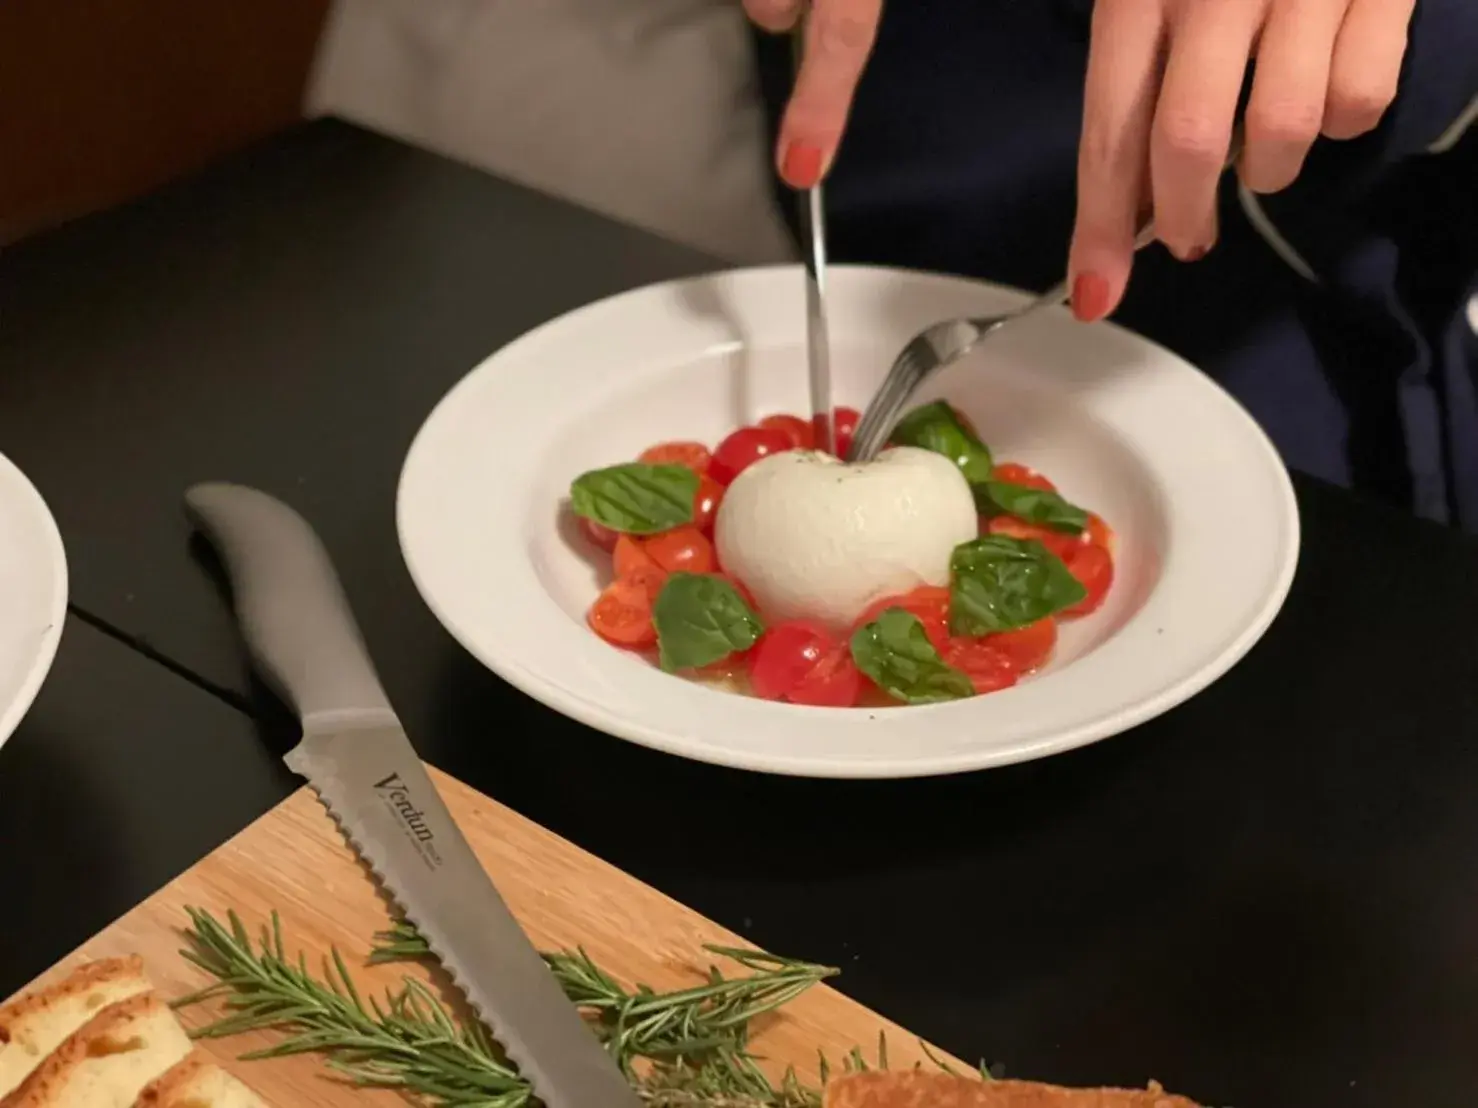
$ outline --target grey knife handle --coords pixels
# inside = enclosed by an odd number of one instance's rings
[[[380,724],[395,718],[327,551],[306,520],[286,504],[258,490],[228,483],[205,483],[192,486],[184,496],[188,516],[221,556],[232,587],[236,614],[245,642],[261,676],[293,707],[308,732],[318,723],[338,727]]]

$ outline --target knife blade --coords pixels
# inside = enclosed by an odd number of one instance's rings
[[[563,991],[501,897],[441,799],[384,692],[327,552],[307,522],[284,502],[239,484],[209,483],[192,486],[185,495],[187,514],[220,555],[232,587],[235,612],[247,647],[260,674],[296,712],[302,724],[303,738],[284,761],[308,780],[346,838],[418,930],[544,1104],[552,1108],[638,1108],[641,1101]]]
[[[803,260],[806,300],[808,386],[814,425],[817,433],[816,448],[835,453],[835,438],[826,307],[827,256],[823,190],[819,183],[801,193],[798,212],[803,241]],[[792,36],[793,73],[798,74],[803,61],[805,37],[809,11],[808,5]]]

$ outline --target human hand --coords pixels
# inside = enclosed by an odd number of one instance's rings
[[[1133,238],[1146,215],[1153,215],[1157,238],[1183,261],[1197,260],[1213,247],[1217,236],[1216,197],[1234,126],[1234,116],[1249,60],[1256,68],[1244,122],[1244,146],[1237,170],[1249,190],[1274,193],[1294,182],[1316,138],[1348,139],[1374,129],[1394,97],[1416,0],[1095,0],[1078,165],[1078,204],[1069,266],[1074,314],[1085,320],[1102,319],[1122,300],[1133,262]]]
[[[823,178],[836,154],[857,84],[873,46],[881,14],[882,0],[810,0],[802,62],[781,123],[775,156],[780,177],[794,188],[812,188]],[[793,30],[806,9],[808,0],[743,0],[745,11],[758,26],[776,33]]]

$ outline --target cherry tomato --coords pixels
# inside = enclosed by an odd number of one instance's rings
[[[600,549],[607,551],[613,551],[619,537],[619,533],[585,517],[577,517],[579,529],[586,539]]]
[[[667,574],[653,566],[636,568],[629,574],[619,577],[603,591],[592,606],[587,617],[589,625],[600,637],[613,644],[632,648],[648,646],[656,642],[656,631],[652,621],[652,609]]]
[[[1116,535],[1106,522],[1101,517],[1094,513],[1089,513],[1088,525],[1086,533],[1088,542],[1102,547],[1111,554],[1115,554]]]
[[[713,456],[704,444],[694,441],[672,441],[655,445],[642,452],[638,458],[639,462],[651,465],[681,465],[687,467],[700,474],[708,472]]]
[[[711,535],[717,512],[725,491],[725,487],[707,473],[702,473],[700,477],[697,491],[695,495],[693,525],[705,533]]]
[[[790,691],[788,698],[792,703],[812,706],[833,707],[852,707],[859,701],[864,685],[864,678],[851,655],[849,643],[843,642],[824,653],[817,662]]]
[[[1020,464],[1007,462],[995,465],[992,475],[994,480],[1043,491],[1056,492],[1056,487],[1049,479],[1029,467]]]
[[[626,577],[641,568],[660,569],[654,559],[646,552],[643,538],[626,534],[619,534],[613,551],[614,571],[617,578]]]
[[[686,525],[643,539],[644,552],[662,569],[668,572],[710,573],[716,568],[716,559],[711,542],[694,526]]]
[[[1055,647],[1058,635],[1056,620],[1050,616],[1025,627],[1012,631],[993,634],[983,637],[987,644],[1010,659],[1020,674],[1031,672],[1046,662]]]
[[[761,419],[757,425],[761,428],[779,430],[790,438],[793,447],[799,449],[814,449],[816,437],[812,424],[796,416],[788,414],[775,414]]]
[[[714,479],[726,486],[751,464],[769,455],[792,449],[791,439],[786,433],[772,428],[746,427],[733,432],[720,443],[713,456],[709,471]]]
[[[1037,539],[1052,552],[1065,561],[1080,547],[1084,545],[1083,535],[1075,535],[1041,525],[1030,523],[1013,516],[1001,515],[990,518],[985,524],[986,530],[991,534],[1004,535],[1022,540]]]
[[[989,693],[1012,686],[1017,682],[1019,672],[1014,662],[1008,655],[992,646],[988,638],[957,637],[950,640],[943,654],[943,660],[969,677],[977,694]]]
[[[903,594],[878,600],[869,605],[855,623],[854,627],[861,627],[873,621],[884,611],[890,608],[902,608],[919,619],[931,643],[942,654],[949,638],[948,617],[950,593],[948,587],[923,585]]]
[[[861,415],[857,410],[846,407],[838,407],[833,410],[833,428],[835,436],[836,456],[845,458],[850,448]],[[819,418],[813,421],[813,442],[819,443],[822,438]]]
[[[862,692],[863,679],[851,656],[849,645],[818,625],[805,621],[791,621],[772,626],[753,648],[750,661],[750,682],[752,691],[761,698],[815,706],[848,707],[855,705]]]
[[[1083,543],[1066,560],[1067,567],[1087,590],[1087,595],[1083,601],[1065,611],[1062,615],[1070,617],[1084,616],[1097,610],[1102,604],[1112,584],[1114,576],[1114,565],[1112,555],[1102,546],[1090,543]]]
[[[667,573],[675,572],[708,573],[715,568],[716,562],[712,544],[695,526],[686,525],[650,536],[621,535],[617,542],[614,553],[615,572],[619,579],[640,568],[655,568]]]

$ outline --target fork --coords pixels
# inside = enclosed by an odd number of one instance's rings
[[[882,384],[857,424],[847,460],[853,462],[869,461],[882,449],[908,400],[930,376],[966,355],[989,335],[1010,324],[1066,302],[1069,294],[1069,283],[1064,280],[1017,310],[1000,315],[952,319],[933,324],[914,336],[896,358]],[[1153,223],[1147,223],[1133,242],[1136,252],[1155,239]]]
[[[882,384],[858,422],[847,458],[851,462],[869,461],[882,449],[908,400],[928,377],[966,355],[987,337],[1003,328],[1048,308],[1061,306],[1069,297],[1069,283],[1064,280],[1019,309],[1002,315],[953,319],[931,325],[912,338],[895,360]],[[1240,158],[1243,142],[1240,124],[1233,135],[1223,169],[1231,169]],[[1133,242],[1137,252],[1156,238],[1153,220],[1149,220],[1141,228]]]

